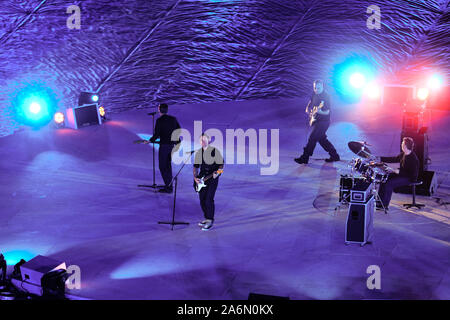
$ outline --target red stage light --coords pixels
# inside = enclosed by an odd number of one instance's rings
[[[417,92],[417,99],[421,100],[423,101],[427,99],[429,95],[429,89],[427,88],[419,88]]]

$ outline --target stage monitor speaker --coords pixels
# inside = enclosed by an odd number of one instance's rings
[[[419,174],[428,169],[428,163],[429,159],[428,152],[428,136],[425,129],[423,127],[417,131],[402,131],[401,135],[400,144],[400,152],[401,150],[401,143],[404,137],[411,137],[414,141],[414,151],[418,157],[419,163]]]
[[[422,181],[421,185],[416,186],[416,195],[432,196],[436,192],[437,186],[437,182],[436,173],[433,171],[422,171],[418,177],[418,181]],[[400,187],[394,189],[394,192],[398,193],[407,194],[412,194],[412,186],[404,186]]]
[[[256,301],[273,300],[290,300],[290,298],[289,297],[285,297],[268,295],[253,293],[250,292],[248,298],[248,300]]]
[[[47,273],[51,271],[63,269],[66,270],[66,266],[65,262],[61,262],[44,256],[39,255],[24,264],[20,267],[21,269],[22,280],[35,285],[40,286],[42,277]]]
[[[76,129],[87,126],[99,124],[102,124],[102,120],[100,115],[98,111],[98,104],[93,104],[85,105],[67,109],[66,114],[67,126]]]
[[[350,203],[349,208],[348,215],[346,223],[345,242],[346,244],[351,243],[358,243],[362,245],[366,243],[371,241],[372,236],[373,232],[373,215],[375,204],[375,200],[373,194],[366,203]]]

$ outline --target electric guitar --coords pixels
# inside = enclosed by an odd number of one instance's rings
[[[223,169],[220,169],[216,171],[216,172],[201,178],[199,178],[200,182],[198,184],[194,179],[194,185],[193,183],[194,189],[198,194],[202,188],[206,187],[206,186],[205,182],[213,177],[215,173],[220,175],[221,174],[223,173]]]
[[[310,112],[309,115],[309,125],[312,126],[317,119],[316,120],[316,115],[319,109],[322,109],[324,105],[324,101],[320,101],[322,102],[318,105],[320,106],[314,106]]]

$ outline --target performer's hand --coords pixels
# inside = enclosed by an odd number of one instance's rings
[[[216,172],[213,173],[213,178],[215,179],[220,175]]]
[[[199,179],[196,177],[194,177],[194,181],[198,184],[200,183],[200,179]]]
[[[146,140],[145,142],[144,140],[144,144],[150,144],[151,143],[150,140]]]

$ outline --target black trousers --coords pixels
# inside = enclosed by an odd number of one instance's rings
[[[337,156],[336,150],[329,140],[327,138],[326,131],[328,130],[330,123],[329,121],[316,121],[312,126],[311,130],[306,147],[305,146],[303,155],[308,157],[312,156],[317,143],[318,142],[322,147],[326,151],[332,156]]]
[[[219,178],[215,178],[217,179],[210,179],[208,182],[207,187],[202,188],[199,193],[200,203],[205,219],[214,220],[215,209],[214,198],[218,186],[218,182]]]
[[[159,150],[159,155],[158,153],[159,161],[159,169],[165,185],[166,185],[167,188],[172,180],[172,164],[171,166],[172,158],[172,151],[174,146],[171,144],[161,144]]]
[[[391,174],[388,179],[386,183],[381,184],[379,190],[379,195],[384,207],[388,207],[391,199],[394,188],[395,188],[407,185],[411,183],[409,178],[400,176],[397,174]]]

